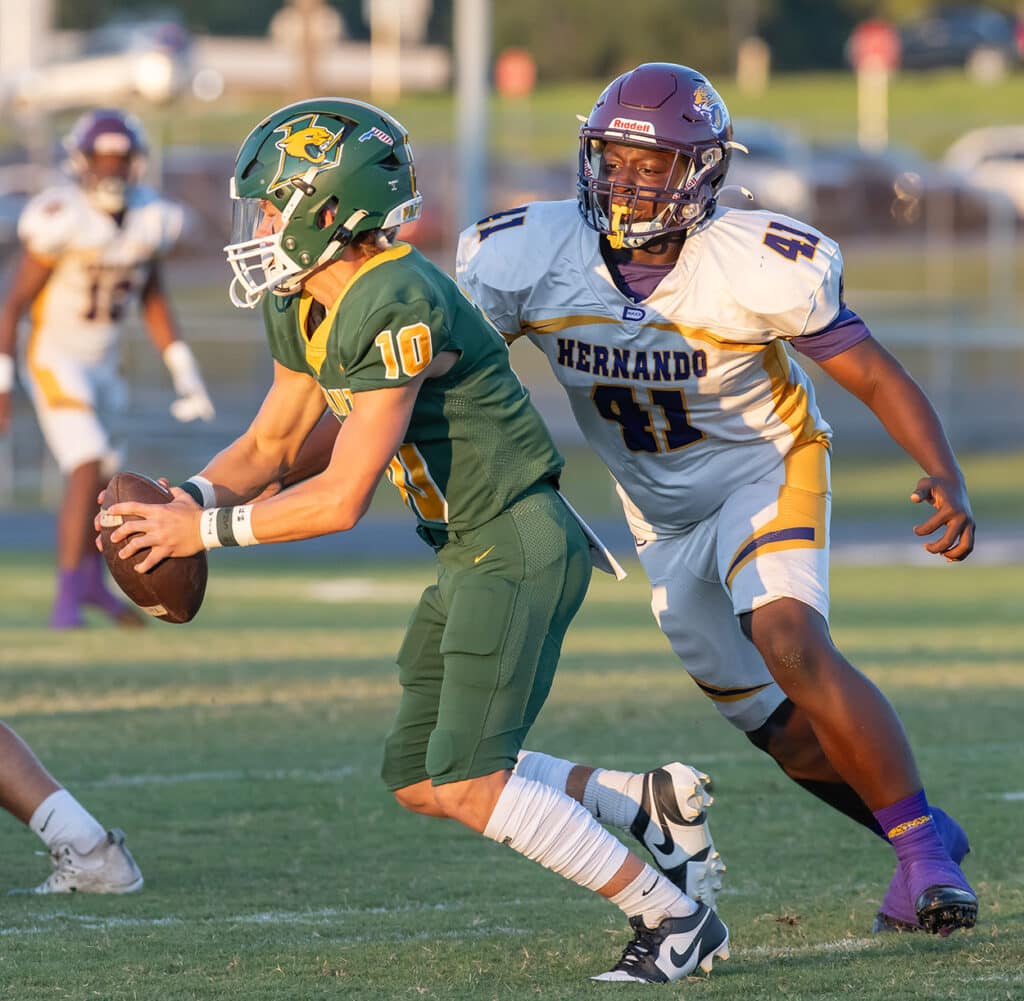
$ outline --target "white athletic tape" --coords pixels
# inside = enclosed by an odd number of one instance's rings
[[[107,510],[101,509],[99,516],[99,521],[101,528],[113,528],[121,526],[125,520],[123,516],[110,514]]]

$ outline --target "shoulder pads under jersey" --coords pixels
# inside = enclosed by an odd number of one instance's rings
[[[728,314],[728,323],[738,331],[762,329],[787,338],[821,329],[832,321],[841,308],[843,261],[838,244],[811,226],[781,214],[762,210],[720,209],[700,234],[700,254],[694,292],[718,315]]]
[[[560,250],[575,237],[582,223],[575,200],[554,202],[537,202],[490,215],[464,230],[459,239],[456,263],[456,277],[460,286],[484,311],[503,334],[512,335],[519,331],[519,312],[534,287],[543,275],[549,272]]]
[[[89,207],[80,188],[72,184],[67,184],[45,190],[32,198],[24,207],[18,221],[18,236],[31,253],[42,258],[55,258],[65,250],[81,227],[88,224]]]

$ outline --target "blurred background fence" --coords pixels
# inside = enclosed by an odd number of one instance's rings
[[[185,476],[245,425],[271,374],[258,316],[233,309],[227,302],[228,270],[221,253],[229,221],[227,185],[237,144],[259,117],[289,100],[319,92],[342,93],[379,102],[410,127],[426,206],[422,221],[402,234],[451,271],[458,228],[470,218],[537,198],[574,198],[578,123],[610,76],[638,62],[668,58],[708,71],[734,115],[736,138],[750,146],[750,156],[736,156],[729,181],[753,192],[753,203],[734,193],[731,204],[770,208],[812,223],[843,243],[848,301],[930,392],[960,450],[1019,450],[1024,430],[1024,256],[1020,239],[1024,205],[1024,38],[1012,3],[939,10],[924,2],[845,0],[735,0],[716,6],[686,2],[588,2],[492,4],[481,0],[385,0],[175,3],[157,10],[152,4],[93,0],[0,0],[0,265],[6,283],[17,252],[16,217],[27,198],[60,175],[59,138],[77,112],[100,102],[128,107],[142,117],[152,142],[150,179],[190,210],[189,236],[168,263],[168,281],[182,325],[207,375],[219,415],[211,426],[176,425],[168,415],[171,392],[164,369],[134,320],[128,327],[125,362],[134,393],[124,431],[129,467]],[[0,440],[0,506],[55,506],[61,485],[23,395],[16,398],[13,433]],[[818,378],[822,406],[838,432],[838,454],[883,454],[892,447],[862,405]],[[512,357],[560,440],[570,450],[580,442],[561,395],[538,352],[516,346]],[[483,167],[475,176],[465,164],[476,156]]]

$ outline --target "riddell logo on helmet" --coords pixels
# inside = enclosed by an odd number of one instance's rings
[[[644,134],[649,135],[653,135],[655,131],[653,124],[651,122],[627,119],[616,117],[608,126],[608,130],[619,130]]]

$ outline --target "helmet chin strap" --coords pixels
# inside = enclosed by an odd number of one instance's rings
[[[351,243],[354,236],[353,229],[370,214],[363,210],[356,210],[344,223],[336,228],[331,239],[313,265],[303,271],[290,275],[280,283],[274,286],[273,291],[277,294],[288,295],[294,293],[314,274],[331,264],[339,252]]]
[[[330,262],[339,251],[350,244],[354,236],[355,227],[370,214],[364,210],[355,210],[344,223],[335,229],[331,239],[317,260],[317,266],[321,266]]]

